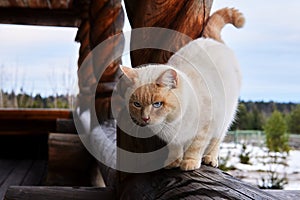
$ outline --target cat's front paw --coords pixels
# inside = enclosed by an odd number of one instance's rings
[[[183,160],[180,165],[180,169],[184,171],[189,171],[193,170],[198,169],[200,168],[201,164],[198,160],[190,159],[186,159],[188,160]]]
[[[209,165],[213,167],[218,167],[218,160],[217,158],[210,155],[205,155],[204,157],[203,155],[202,161],[204,164]]]
[[[166,169],[170,169],[179,167],[181,163],[182,159],[176,159],[176,160],[172,162],[172,163],[167,165],[165,168]]]

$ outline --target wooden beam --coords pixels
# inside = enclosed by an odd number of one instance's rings
[[[5,24],[9,24],[30,25],[51,26],[74,27],[78,27],[80,23],[80,15],[78,9],[43,9],[21,8],[4,8],[0,7],[0,23]]]
[[[0,110],[0,120],[7,120],[11,119],[16,120],[55,120],[59,118],[69,119],[72,118],[72,111],[68,110],[62,110],[56,109],[58,110],[52,109],[2,109],[4,110]]]
[[[69,110],[64,110],[30,109],[5,109],[0,111],[0,135],[36,135],[47,134],[50,132],[56,131],[57,127],[59,123],[57,123],[57,119],[65,120],[72,119],[72,112]],[[73,129],[74,131],[74,126]]]
[[[76,2],[79,0],[53,0],[49,1],[45,0],[1,0],[0,3],[0,7],[15,7],[34,8],[46,8],[59,9],[63,9],[72,8],[75,1]],[[83,1],[85,0],[81,0],[79,1]]]
[[[32,199],[55,200],[100,200],[98,199],[105,200],[111,200],[115,199],[115,191],[110,188],[93,188],[84,187],[80,188],[76,187],[77,188],[71,187],[40,187],[20,186],[10,186],[5,195],[4,200],[17,200]]]

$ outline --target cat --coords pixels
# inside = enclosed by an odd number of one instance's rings
[[[167,64],[148,64],[137,68],[121,67],[122,72],[129,82],[129,86],[126,90],[125,97],[128,103],[128,111],[133,122],[142,127],[147,126],[160,138],[168,144],[169,153],[168,158],[165,162],[165,168],[172,168],[180,167],[180,169],[186,171],[200,168],[202,162],[217,168],[218,164],[218,158],[219,146],[234,118],[236,112],[241,84],[241,75],[239,66],[233,53],[227,46],[223,44],[219,37],[212,33],[211,30],[204,30],[205,36],[213,35],[215,40],[207,38],[200,38],[192,41],[183,47],[171,57]],[[217,17],[213,17],[208,22],[209,26]],[[226,9],[231,12],[237,12],[229,9]],[[223,19],[223,24],[227,21]],[[219,25],[224,26],[221,22]],[[219,31],[222,29],[215,29]]]

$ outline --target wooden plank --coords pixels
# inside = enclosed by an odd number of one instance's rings
[[[11,119],[18,120],[16,119],[29,120],[55,120],[58,118],[63,118],[70,119],[72,116],[72,112],[69,110],[62,110],[56,109],[58,110],[52,109],[1,109],[0,112],[0,120],[7,119]]]
[[[16,162],[15,160],[5,160],[1,159],[0,162],[0,188],[6,179],[10,174],[13,170],[15,166]]]
[[[0,160],[0,199],[2,199],[7,189],[7,187],[5,186],[2,187],[3,184],[7,178],[11,174],[15,167],[16,163],[16,161],[14,160],[2,160],[4,159]]]
[[[21,184],[23,179],[26,175],[32,164],[32,160],[20,160],[15,167],[11,172],[9,175],[1,185],[0,197],[3,197],[8,187],[12,185],[19,185]]]
[[[13,187],[9,187],[5,196],[4,200],[17,200],[32,199],[55,200],[100,200],[98,199],[105,200],[111,200],[115,199],[115,190],[111,188],[92,188],[94,187],[89,188],[57,187],[43,187],[15,186]]]
[[[42,185],[44,181],[46,173],[47,165],[47,161],[45,160],[34,160],[32,165],[28,172],[24,178],[21,184],[23,186],[35,186]]]

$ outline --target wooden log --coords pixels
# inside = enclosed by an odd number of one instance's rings
[[[61,133],[77,133],[77,132],[73,119],[60,119],[60,118],[56,120],[56,132]]]
[[[289,200],[300,199],[300,191],[298,190],[263,190],[266,192],[272,195],[277,197],[279,199],[284,199]]]
[[[177,0],[172,0],[166,1],[156,0],[152,1],[148,0],[144,1],[132,0],[124,0],[128,15],[132,28],[149,27],[159,27],[171,29],[177,31],[186,35],[193,39],[200,37],[205,25],[205,21],[208,19],[213,0],[191,0],[187,1]],[[173,53],[155,49],[142,49],[142,50],[131,51],[131,56],[132,66],[138,66],[147,63],[165,63],[172,54]],[[169,40],[178,45],[178,49],[188,42],[175,37]],[[131,37],[141,37],[133,34]],[[152,38],[146,35],[142,38]],[[162,36],[156,35],[157,38]]]
[[[4,200],[32,200],[36,199],[51,200],[100,200],[98,199],[105,200],[110,200],[115,199],[116,194],[112,188],[95,188],[75,187],[77,188],[71,187],[47,187],[39,186],[41,187],[20,186],[10,186],[5,195]]]
[[[132,174],[124,181],[126,182],[120,190],[120,194],[119,199],[125,200],[138,199],[152,200],[173,199],[234,199],[238,200],[243,199],[267,199],[271,200],[280,199],[270,194],[265,191],[261,190],[256,187],[238,180],[216,168],[208,166],[203,166],[198,170],[187,172],[183,172],[177,169],[169,170],[162,170],[154,172],[142,174]]]
[[[46,182],[47,185],[74,186],[91,186],[91,176],[90,172],[93,162],[93,158],[87,151],[83,145],[78,135],[70,134],[66,134],[50,133],[48,143],[49,147],[48,172]]]
[[[119,69],[120,59],[112,62],[108,66],[102,77],[98,77],[99,72],[103,67],[103,63],[114,54],[115,50],[123,48],[123,43],[122,36],[113,41],[109,47],[102,52],[90,51],[103,41],[111,36],[122,32],[124,15],[121,5],[121,0],[91,0],[88,9],[88,18],[85,22],[90,24],[86,25],[82,24],[76,38],[76,40],[81,42],[80,55],[78,65],[81,66],[80,71],[85,70],[79,78],[79,83],[80,93],[78,97],[79,102],[91,102],[95,100],[95,107],[98,119],[101,123],[112,118],[110,104],[110,99],[113,87],[120,74]],[[116,180],[116,171],[100,163],[99,166],[105,182],[106,186],[115,186]],[[109,138],[115,138],[116,132],[108,133],[113,136]],[[82,111],[89,108],[81,108]],[[97,82],[98,78],[101,81]],[[94,93],[96,89],[96,96]],[[83,62],[84,60],[89,62]]]
[[[10,159],[8,160],[0,159],[0,199],[3,199],[4,196],[8,187],[12,185],[35,186],[42,184],[44,180],[46,171],[47,162],[44,160],[14,160]]]
[[[92,0],[90,6],[90,22],[91,26],[90,33],[90,44],[92,49],[99,45],[103,41],[111,36],[121,33],[123,28],[124,20],[124,14],[122,9],[120,0],[116,0],[104,1],[102,4],[98,1]],[[120,74],[119,69],[120,59],[112,62],[107,66],[104,66],[104,64],[111,55],[118,49],[122,49],[124,44],[121,36],[114,41],[112,41],[111,46],[107,47],[103,52],[94,51],[92,52],[94,71],[95,76],[100,80],[98,84],[100,84],[102,88],[108,85],[104,83],[116,84],[114,82],[117,80]],[[111,96],[112,91],[110,86],[104,90],[96,90],[96,99],[97,103],[95,105],[99,121],[104,121],[111,118],[110,100],[106,100]],[[99,70],[102,71],[104,67],[106,68],[102,76],[103,77],[99,77]],[[106,91],[110,90],[110,92]]]

